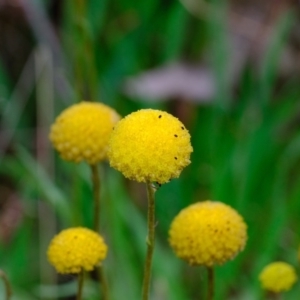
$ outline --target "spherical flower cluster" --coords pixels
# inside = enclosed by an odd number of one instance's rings
[[[242,218],[233,208],[220,202],[208,201],[204,201],[191,205],[184,209],[176,216],[171,225],[169,233],[169,242],[175,253],[178,257],[183,259],[192,265],[202,265],[210,267],[217,264],[220,265],[233,258],[241,251],[243,250],[247,239],[247,227]]]
[[[77,227],[64,230],[54,237],[49,245],[47,254],[49,262],[53,265],[58,272],[64,274],[74,274],[79,273],[82,269],[88,271],[93,270],[96,265],[105,259],[107,252],[107,247],[102,237],[97,233],[89,229],[81,227]]]
[[[181,172],[190,162],[190,155],[193,150],[191,145],[189,132],[177,118],[163,111],[150,109],[143,109],[129,115],[117,123],[109,141],[109,145],[108,156],[111,166],[123,173],[124,177],[141,182],[156,182],[161,184],[169,181],[170,179],[179,177]]]
[[[119,119],[119,115],[111,108],[101,103],[91,102],[82,102],[71,106],[62,112],[57,118],[51,128],[50,135],[50,139],[55,149],[59,152],[63,159],[70,161],[77,162],[84,160],[90,164],[94,164],[106,158],[108,140],[114,125]]]
[[[297,276],[295,270],[291,265],[284,262],[273,262],[265,267],[261,272],[259,276],[259,279],[263,288],[267,290],[272,292],[277,293],[290,290],[293,285],[297,280]]]

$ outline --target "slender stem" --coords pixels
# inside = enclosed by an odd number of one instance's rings
[[[281,293],[277,293],[268,291],[266,291],[265,295],[265,299],[271,299],[278,300],[282,299],[282,295]]]
[[[142,290],[142,299],[144,300],[148,300],[149,295],[151,275],[152,259],[154,250],[155,236],[155,189],[152,185],[151,183],[147,182],[147,186],[148,206],[148,224],[147,247],[147,251],[145,264],[144,269],[144,274]]]
[[[92,101],[97,101],[97,70],[95,66],[95,61],[94,42],[91,34],[89,29],[90,25],[87,19],[87,0],[76,0],[74,9],[75,15],[75,28],[74,33],[77,34],[74,40],[78,41],[76,49],[73,51],[78,51],[75,54],[75,61],[74,61],[77,83],[79,90],[79,95],[81,99]]]
[[[84,277],[84,270],[82,269],[78,275],[78,288],[76,300],[81,300],[82,298],[83,287]]]
[[[4,284],[5,288],[5,300],[9,300],[12,294],[12,290],[8,279],[5,273],[3,272],[5,271],[0,270],[0,277],[2,280]]]
[[[98,167],[95,163],[94,165],[91,165],[92,177],[93,188],[94,208],[94,222],[93,227],[96,232],[97,232],[99,231],[100,223],[100,179]],[[109,298],[109,291],[107,282],[104,273],[103,268],[104,267],[101,266],[97,267],[97,271],[100,285],[100,288],[102,291],[103,300],[108,300]]]
[[[207,299],[209,300],[213,300],[214,296],[214,271],[213,267],[207,267],[208,275],[208,290]]]
[[[108,300],[109,298],[109,290],[107,281],[105,276],[104,271],[102,266],[100,266],[97,268],[98,272],[99,282],[100,282],[102,289],[102,300]]]
[[[99,172],[97,164],[92,164],[94,165],[89,165],[91,166],[92,176],[93,191],[94,205],[94,220],[93,227],[96,232],[100,231],[99,230],[100,222],[99,213],[100,215],[100,179]]]

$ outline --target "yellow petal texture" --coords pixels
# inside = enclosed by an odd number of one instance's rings
[[[75,228],[70,228],[62,231],[54,237],[49,246],[47,254],[49,262],[53,265],[58,272],[64,274],[73,274],[78,273],[82,270],[90,271],[94,269],[94,267],[105,259],[107,252],[107,246],[101,236],[97,233],[89,229],[81,227],[77,227]]]
[[[269,291],[277,293],[290,290],[291,288],[297,280],[297,276],[294,267],[287,263],[283,262],[273,262],[265,267],[261,272],[259,276],[259,279],[263,288]]]
[[[111,136],[109,143],[108,157],[111,166],[119,171],[127,178],[140,182],[157,182],[161,184],[168,182],[171,178],[177,178],[185,167],[190,164],[190,155],[193,150],[190,141],[190,134],[183,124],[175,117],[163,111],[150,109],[144,109],[130,114],[118,122]]]
[[[63,111],[57,118],[51,128],[50,135],[50,139],[54,147],[60,154],[63,159],[75,162],[85,161],[90,164],[94,164],[106,158],[108,140],[114,125],[119,119],[119,115],[111,108],[101,103],[93,102],[87,102],[83,101],[83,102],[71,106]]]
[[[169,242],[175,253],[178,257],[183,259],[192,265],[202,265],[207,266],[220,265],[234,258],[238,253],[244,249],[247,238],[247,227],[241,216],[231,207],[220,202],[212,201],[206,201],[193,204],[182,210],[174,219],[170,227],[169,234]]]

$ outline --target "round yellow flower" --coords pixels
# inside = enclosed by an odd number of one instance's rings
[[[72,105],[61,113],[56,119],[51,128],[50,135],[50,139],[55,149],[59,152],[63,159],[70,161],[77,162],[84,160],[90,164],[94,164],[106,158],[108,140],[114,125],[119,119],[119,115],[111,108],[101,103],[83,101],[80,103]]]
[[[283,291],[289,291],[293,285],[297,280],[297,276],[294,268],[290,264],[283,262],[273,262],[265,267],[261,272],[259,276],[259,279],[263,288],[267,290],[275,293],[279,293]]]
[[[220,202],[208,201],[204,201],[191,205],[184,209],[176,216],[171,225],[169,232],[169,242],[175,253],[178,257],[183,259],[192,265],[203,265],[207,266],[220,265],[233,258],[241,251],[243,250],[247,239],[247,227],[242,218],[233,208]]]
[[[52,239],[47,252],[49,262],[53,265],[58,272],[64,274],[73,274],[78,273],[83,269],[87,271],[93,270],[95,266],[105,259],[107,252],[107,247],[102,237],[97,233],[89,229],[81,227],[71,228],[62,231]]]
[[[190,162],[190,155],[193,149],[191,145],[189,132],[177,118],[163,111],[150,109],[143,109],[129,115],[117,123],[109,141],[108,158],[112,167],[122,172],[125,177],[140,182],[157,182],[161,184],[169,181],[170,179],[179,177],[181,172]]]

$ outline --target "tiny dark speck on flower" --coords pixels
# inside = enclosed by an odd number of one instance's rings
[[[184,127],[182,125],[181,129],[184,130]]]
[[[174,158],[177,160],[177,157]]]
[[[158,182],[155,182],[155,183],[158,187],[159,188],[163,185]],[[155,185],[152,186],[155,188]]]
[[[174,136],[177,137],[179,136],[175,134]]]
[[[160,118],[163,116],[159,115],[159,119]]]

